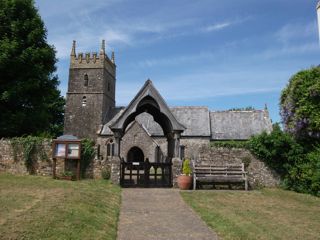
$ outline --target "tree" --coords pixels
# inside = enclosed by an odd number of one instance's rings
[[[0,0],[0,137],[5,137],[20,136],[26,134],[31,134],[35,135],[45,133],[56,134],[62,131],[64,99],[57,88],[59,82],[57,77],[54,73],[56,69],[55,65],[56,61],[54,47],[47,44],[46,30],[43,22],[34,5],[33,0]]]
[[[313,68],[299,72],[292,77],[286,87],[282,92],[280,102],[280,112],[284,126],[285,131],[289,132],[299,139],[320,139],[320,67],[313,67]]]
[[[232,108],[228,110],[230,111],[254,111],[255,109],[255,108],[251,106],[246,106],[248,107],[238,108]]]

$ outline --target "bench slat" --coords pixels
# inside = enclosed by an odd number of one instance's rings
[[[197,181],[209,183],[211,182],[215,183],[237,183],[244,182],[245,184],[245,190],[247,190],[247,178],[246,173],[244,170],[244,164],[229,164],[224,166],[218,165],[195,165],[194,168],[194,189],[196,189],[196,185]]]

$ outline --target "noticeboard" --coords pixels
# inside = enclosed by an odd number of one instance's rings
[[[81,141],[68,141],[54,140],[53,145],[53,157],[56,158],[75,159],[80,159],[81,151]]]

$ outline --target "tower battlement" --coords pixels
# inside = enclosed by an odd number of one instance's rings
[[[93,53],[88,52],[84,53],[80,52],[77,55],[76,50],[76,41],[73,41],[72,50],[71,49],[70,60],[70,68],[73,69],[82,68],[80,69],[89,68],[103,68],[107,69],[108,72],[114,76],[115,76],[116,68],[114,53],[113,51],[110,59],[106,53],[105,48],[105,40],[102,40],[101,48],[99,54],[96,52],[91,52]]]

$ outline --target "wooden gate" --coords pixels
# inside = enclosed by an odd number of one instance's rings
[[[172,163],[160,163],[138,162],[126,162],[122,161],[120,169],[120,185],[123,187],[172,187]]]

